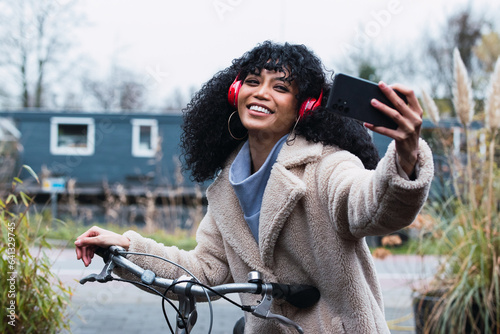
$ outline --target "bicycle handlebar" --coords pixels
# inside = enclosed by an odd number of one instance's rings
[[[186,280],[182,279],[175,280],[158,277],[150,270],[146,270],[132,262],[122,255],[127,253],[123,248],[116,246],[112,246],[107,249],[99,248],[94,252],[103,258],[105,264],[100,274],[92,274],[80,280],[81,284],[95,281],[103,283],[113,280],[111,273],[115,266],[123,268],[141,279],[142,283],[149,286],[152,285],[166,289],[177,295],[182,296],[205,297],[210,299],[213,297],[220,296],[232,293],[242,293],[263,294],[263,299],[257,306],[242,306],[242,309],[249,312],[258,317],[270,319],[276,319],[287,325],[295,327],[302,334],[302,328],[290,320],[280,315],[272,314],[270,310],[272,298],[282,299],[294,306],[298,308],[308,308],[312,306],[319,300],[320,296],[319,290],[312,286],[308,285],[291,285],[275,283],[264,283],[258,274],[257,278],[253,278],[246,283],[234,283],[224,284],[207,288],[195,281],[190,281],[191,277]]]
[[[298,308],[308,308],[312,306],[319,300],[320,294],[316,287],[308,285],[293,285],[274,283],[230,283],[212,287],[208,292],[204,287],[195,285],[190,288],[192,295],[204,298],[207,294],[211,297],[233,293],[246,293],[259,294],[262,290],[262,285],[268,284],[271,285],[272,297],[285,300],[292,305]],[[145,284],[158,286],[164,288],[168,288],[172,286],[175,280],[157,277],[151,271],[144,269],[122,256],[123,249],[117,246],[110,246],[108,249],[98,248],[95,253],[103,258],[104,262],[109,262],[110,255],[114,255],[112,259],[114,264],[127,270],[142,280]],[[105,276],[99,277],[92,274],[80,280],[81,284],[91,281],[107,282],[110,278]],[[176,284],[170,290],[177,294],[185,292],[185,286]],[[148,278],[153,276],[154,275],[154,279]]]

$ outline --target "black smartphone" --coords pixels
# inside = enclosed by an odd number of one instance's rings
[[[366,80],[340,73],[334,75],[333,85],[330,92],[327,104],[327,109],[344,116],[356,119],[360,121],[370,123],[377,126],[383,126],[392,129],[397,129],[397,124],[391,118],[372,106],[370,101],[374,98],[392,108],[394,108],[394,106],[380,89],[376,83]],[[407,103],[406,96],[396,91],[397,94]]]

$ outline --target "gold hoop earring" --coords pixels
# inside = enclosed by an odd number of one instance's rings
[[[291,146],[294,142],[296,138],[296,136],[295,129],[300,119],[300,115],[299,115],[291,131],[288,135],[287,139],[286,140],[286,144],[289,146]],[[293,133],[293,138],[290,138],[290,137]]]
[[[230,125],[231,119],[233,116],[237,111],[234,111],[230,116],[228,120],[228,129],[230,136],[234,139],[240,141],[238,140],[242,140],[246,138],[248,134],[248,133],[244,135],[245,136],[239,138],[234,136],[232,133],[231,128],[230,130]]]

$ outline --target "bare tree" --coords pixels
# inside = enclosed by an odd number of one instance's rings
[[[453,70],[452,55],[454,47],[458,48],[471,76],[476,91],[481,91],[485,84],[486,72],[492,66],[484,63],[487,57],[493,58],[496,54],[495,43],[497,36],[493,35],[483,38],[483,33],[494,30],[493,24],[486,18],[488,14],[494,16],[487,8],[482,11],[470,5],[463,8],[459,8],[437,27],[430,25],[422,31],[422,36],[416,41],[409,43],[410,47],[402,46],[398,43],[378,44],[375,38],[353,38],[354,42],[347,48],[344,48],[344,57],[334,64],[334,69],[374,81],[381,79],[387,82],[397,82],[406,81],[411,84],[424,82],[435,97],[447,98],[451,96],[453,78],[452,77]],[[483,60],[479,57],[481,53]]]
[[[185,108],[188,102],[189,97],[186,97],[182,91],[179,87],[175,87],[168,97],[167,97],[165,105],[164,110],[169,112],[173,111],[177,111],[182,109]]]
[[[47,95],[52,81],[60,76],[55,73],[67,70],[62,64],[71,45],[71,32],[82,20],[77,18],[74,10],[76,1],[70,0],[61,1],[51,0],[3,0],[0,4],[0,64],[7,76],[11,77],[16,87],[6,87],[5,90],[15,90],[19,96],[21,107],[43,107],[46,102]]]
[[[106,110],[137,110],[145,107],[146,95],[146,87],[141,81],[140,77],[134,72],[117,66],[113,66],[110,72],[106,77],[100,79],[92,78],[87,76],[82,78],[82,83],[84,94],[90,95],[94,100],[99,108]]]
[[[120,108],[123,110],[138,110],[144,107],[145,89],[144,85],[136,81],[132,80],[126,80],[121,83],[120,88]]]
[[[381,80],[392,83],[397,82],[407,81],[415,76],[414,57],[412,51],[405,48],[399,47],[397,43],[388,43],[378,44],[376,40],[368,39],[358,42],[357,47],[350,48],[348,52],[344,52],[343,57],[334,62],[334,70],[359,77],[373,82],[377,82]]]
[[[82,79],[82,83],[84,94],[91,96],[96,103],[98,107],[104,110],[109,110],[118,108],[118,88],[112,80],[103,80],[93,79],[86,77]]]
[[[473,51],[475,46],[481,41],[482,32],[487,28],[491,28],[491,23],[487,20],[483,14],[479,14],[471,9],[470,5],[460,9],[448,17],[443,26],[438,30],[441,32],[435,35],[426,30],[422,38],[423,54],[419,63],[420,73],[431,84],[431,88],[434,96],[439,95],[446,98],[452,96],[453,70],[453,48],[458,49],[465,65],[470,73],[473,84],[477,87],[484,75],[478,63]]]

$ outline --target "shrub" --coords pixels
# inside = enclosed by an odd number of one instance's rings
[[[480,123],[480,127],[472,128],[474,105],[468,75],[459,53],[456,49],[454,54],[455,70],[454,103],[461,129],[465,135],[464,152],[447,146],[446,137],[440,141],[448,159],[451,194],[449,198],[442,202],[428,203],[426,208],[435,223],[427,232],[433,238],[423,241],[421,250],[425,250],[429,245],[440,254],[441,265],[428,285],[419,290],[423,295],[440,297],[432,311],[432,315],[423,328],[425,333],[498,333],[500,328],[500,171],[497,161],[498,152],[497,139],[500,127],[500,58],[497,62],[492,77],[485,110],[485,121]],[[439,111],[427,97],[428,103],[424,103],[435,124],[439,125]]]
[[[14,178],[11,190],[0,197],[0,218],[1,222],[0,239],[0,269],[2,273],[0,288],[3,303],[1,315],[0,328],[0,333],[54,333],[64,328],[69,329],[65,311],[71,296],[71,292],[55,274],[51,272],[51,261],[41,248],[51,248],[45,239],[45,234],[40,232],[41,220],[37,222],[29,219],[32,199],[16,189],[23,182],[18,178]],[[28,166],[22,166],[27,170],[38,180],[36,175]]]

